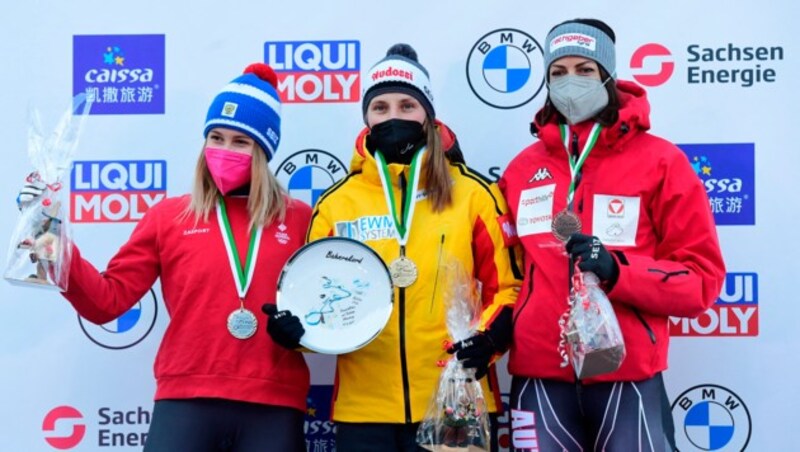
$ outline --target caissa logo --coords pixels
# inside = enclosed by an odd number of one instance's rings
[[[674,71],[675,65],[670,51],[662,45],[654,43],[648,43],[638,48],[631,57],[630,66],[633,71],[633,78],[639,83],[644,86],[653,87],[661,85],[670,79]],[[646,62],[648,62],[648,68],[644,67]]]
[[[138,344],[151,332],[156,322],[158,310],[158,303],[155,293],[151,287],[148,295],[144,297],[134,306],[115,320],[102,325],[97,325],[78,316],[80,326],[83,331],[92,342],[104,348],[118,350],[129,348]]]
[[[519,107],[529,102],[539,93],[544,85],[543,58],[543,50],[537,41],[530,35],[519,30],[506,28],[495,30],[481,37],[473,46],[468,56],[466,70],[468,83],[473,92],[481,101],[495,108],[510,109]]]
[[[78,445],[83,438],[86,432],[86,426],[78,421],[83,419],[82,414],[76,409],[70,406],[59,406],[47,413],[42,424],[42,430],[46,433],[45,440],[50,446],[56,449],[63,450],[70,449]],[[57,423],[64,425],[68,420],[71,421],[72,428],[67,435],[55,433]],[[62,426],[60,431],[66,431]],[[49,431],[54,433],[48,435]]]
[[[681,452],[708,451],[744,451],[749,442],[751,431],[751,418],[748,409],[740,397],[728,389],[718,385],[706,384],[690,388],[677,397],[671,406],[676,429],[675,438],[677,447]]]
[[[288,190],[292,197],[302,201],[313,207],[321,195],[332,185],[344,177],[348,170],[336,156],[324,151],[315,149],[307,149],[295,153],[286,158],[279,166],[276,173],[278,179]]]

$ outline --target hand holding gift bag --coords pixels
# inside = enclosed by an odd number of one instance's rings
[[[73,154],[85,119],[89,112],[91,104],[83,93],[73,97],[72,106],[62,116],[56,128],[47,139],[43,136],[41,122],[37,113],[33,110],[28,141],[28,155],[36,171],[27,176],[26,182],[17,199],[21,214],[11,238],[4,275],[9,282],[66,290],[71,256],[71,237],[68,214],[69,199],[63,181],[70,168]]]
[[[576,264],[574,274],[570,301],[569,315],[565,333],[568,353],[577,376],[581,379],[615,371],[619,368],[625,356],[625,345],[621,330],[612,306],[600,284],[599,278],[593,272],[581,272]]]
[[[426,450],[437,451],[461,450],[468,451],[488,451],[490,445],[489,422],[483,391],[473,368],[466,369],[457,358],[453,357],[443,364],[444,368],[439,380],[437,389],[417,433],[417,443]],[[459,263],[454,261],[444,267],[446,280],[445,307],[447,314],[445,321],[454,344],[475,336],[481,311],[481,305],[475,289],[475,283]]]

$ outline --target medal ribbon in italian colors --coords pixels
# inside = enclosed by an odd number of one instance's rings
[[[224,202],[220,196],[217,203],[217,217],[228,257],[234,280],[240,300],[243,300],[248,290],[251,283],[262,235],[262,227],[257,227],[255,231],[251,231],[249,244],[244,267],[241,264],[238,252]]]
[[[571,176],[571,180],[568,191],[567,200],[567,205],[571,207],[573,200],[576,187],[576,179],[586,159],[595,145],[602,129],[602,127],[599,123],[595,123],[592,128],[583,149],[580,153],[577,159],[571,154],[569,146],[570,136],[570,130],[568,124],[561,124],[560,129],[563,142],[567,153]]]

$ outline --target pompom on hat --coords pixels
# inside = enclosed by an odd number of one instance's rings
[[[280,139],[280,122],[281,104],[277,89],[277,76],[271,67],[262,63],[255,63],[248,66],[242,75],[229,82],[212,101],[207,114],[203,136],[207,137],[210,130],[216,127],[223,127],[239,131],[249,136],[264,150],[268,161],[272,159],[278,147]]]
[[[547,74],[551,64],[555,61],[566,56],[579,56],[591,59],[598,63],[612,78],[616,78],[615,35],[612,29],[605,22],[595,19],[573,19],[557,25],[551,29],[546,38],[544,48],[544,67]]]
[[[381,94],[397,92],[407,94],[415,98],[424,108],[429,118],[434,119],[435,113],[429,76],[427,71],[418,61],[416,51],[408,44],[398,43],[389,48],[385,57],[370,68],[366,75],[362,80],[364,92],[362,98],[362,112],[366,120],[367,109],[372,99]]]

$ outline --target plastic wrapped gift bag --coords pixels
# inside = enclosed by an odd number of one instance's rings
[[[465,369],[458,360],[452,358],[445,362],[437,387],[425,416],[418,429],[417,442],[423,448],[433,451],[488,451],[490,447],[489,420],[481,384],[475,379],[475,369]],[[476,334],[481,308],[473,280],[456,261],[442,267],[445,278],[445,306],[448,331],[454,343],[468,338]]]
[[[570,299],[570,309],[566,332],[567,351],[578,378],[583,379],[615,371],[619,368],[625,356],[625,345],[621,330],[612,306],[605,293],[599,286],[599,278],[591,272],[582,273],[576,268]]]
[[[84,93],[73,98],[73,104],[64,114],[52,134],[45,139],[38,113],[32,110],[28,141],[28,154],[35,172],[28,176],[28,182],[40,182],[45,185],[44,194],[22,207],[21,213],[11,237],[4,276],[11,283],[56,289],[63,291],[67,289],[68,273],[71,260],[71,235],[69,225],[69,196],[65,184],[82,126],[91,106]]]

